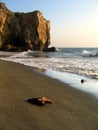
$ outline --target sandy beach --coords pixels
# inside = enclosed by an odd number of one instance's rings
[[[70,87],[68,85],[61,82],[55,79],[53,79],[38,73],[32,70],[32,72],[30,67],[27,67],[23,65],[5,61],[0,61],[0,130],[97,130],[98,128],[98,99],[94,98],[93,96],[83,92]],[[47,104],[41,107],[38,106],[27,102],[25,101],[31,98],[42,97],[44,96],[54,101],[54,103],[52,104]]]

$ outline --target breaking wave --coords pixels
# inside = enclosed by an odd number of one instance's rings
[[[98,57],[98,51],[93,51],[83,50],[82,52],[82,56],[87,57]]]
[[[63,48],[62,50],[61,48],[59,52],[46,53],[44,52],[35,51],[37,52],[32,51],[18,52],[0,52],[0,56],[2,60],[10,61],[20,63],[25,65],[28,66],[36,67],[42,69],[49,69],[61,72],[68,72],[77,74],[82,75],[96,79],[98,79],[98,58],[97,60],[98,55],[98,51],[94,49],[90,50],[83,49],[77,48],[79,49],[67,48]]]

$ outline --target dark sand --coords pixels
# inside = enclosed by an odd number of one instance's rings
[[[26,67],[23,65],[18,64],[9,62],[1,61],[0,62],[0,130],[98,130],[98,99],[96,99],[92,96],[88,94],[75,89],[70,87],[66,84],[64,84],[58,81],[59,80],[52,79],[46,76],[31,71],[29,67]],[[41,107],[31,104],[25,101],[30,98],[41,97],[39,96],[44,96],[53,100],[55,102],[52,104],[47,104]]]

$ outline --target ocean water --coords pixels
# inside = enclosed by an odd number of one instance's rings
[[[0,59],[4,60],[9,61],[15,62],[23,64],[27,66],[35,67],[46,71],[43,72],[43,74],[45,74],[53,78],[55,78],[63,82],[70,84],[70,86],[74,87],[83,91],[85,91],[92,94],[98,98],[98,48],[58,48],[60,49],[56,52],[46,52],[34,51],[18,52],[6,52],[0,51]],[[81,83],[81,79],[85,79],[86,81],[85,83]]]

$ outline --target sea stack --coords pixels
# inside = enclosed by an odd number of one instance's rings
[[[0,50],[7,51],[19,51],[36,50],[40,50],[42,51],[47,49],[50,43],[50,21],[46,20],[43,16],[41,12],[37,10],[33,12],[24,13],[20,12],[13,12],[8,9],[5,4],[0,2]]]

